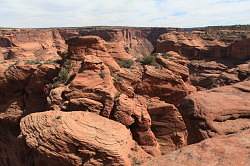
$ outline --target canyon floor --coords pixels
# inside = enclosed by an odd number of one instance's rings
[[[211,27],[187,29],[173,28],[96,27],[69,28],[27,29],[0,29],[0,166],[134,166],[138,165],[151,166],[250,166],[250,26],[231,26],[229,27]]]

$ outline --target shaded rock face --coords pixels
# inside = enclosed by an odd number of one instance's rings
[[[207,138],[214,137],[218,135],[227,135],[239,132],[250,128],[249,114],[250,112],[250,88],[250,81],[246,81],[230,86],[226,86],[218,88],[213,89],[208,91],[201,91],[193,94],[189,96],[185,99],[180,107],[185,121],[189,131],[189,143],[195,143]]]
[[[249,129],[249,73],[250,69],[248,58],[248,30],[216,30],[202,29],[189,31],[178,29],[156,28],[111,28],[99,27],[97,28],[84,28],[23,30],[0,30],[0,159],[0,163],[4,166],[81,165],[143,165],[148,158],[176,154],[181,152],[171,152],[190,145],[207,139],[236,134]],[[198,144],[190,146],[191,155],[203,153]],[[189,156],[181,161],[193,163]],[[209,148],[213,149],[214,144],[208,143]],[[245,155],[245,147],[241,146],[238,150],[242,149]],[[226,141],[232,137],[222,137]],[[233,162],[225,159],[225,163]],[[176,158],[173,162],[178,163]]]
[[[23,106],[21,101],[17,101],[12,103],[9,107],[6,112],[1,112],[0,115],[0,144],[1,148],[0,153],[0,159],[1,165],[5,166],[14,165],[22,165],[22,158],[23,158],[22,154],[25,154],[27,149],[25,148],[25,144],[18,140],[17,137],[20,133],[19,122],[22,116],[22,106]]]
[[[0,107],[0,144],[1,148],[0,153],[0,161],[1,165],[6,166],[15,165],[13,166],[32,165],[33,163],[31,159],[34,154],[29,152],[31,151],[27,147],[23,139],[19,139],[20,130],[19,123],[24,116],[33,112],[38,112],[45,111],[48,107],[46,96],[44,93],[44,85],[51,81],[52,78],[56,75],[57,71],[56,66],[52,65],[37,65],[15,64],[6,62],[1,64],[0,71],[0,90],[1,88],[0,94],[1,98]]]
[[[197,144],[190,145],[167,155],[162,156],[151,161],[143,165],[146,166],[154,165],[161,166],[184,166],[182,165],[191,166],[195,166],[218,165],[225,166],[232,165],[247,166],[250,162],[249,154],[250,136],[250,131],[248,130],[243,132],[235,134],[228,136],[221,136],[214,138],[208,139]]]
[[[115,104],[113,115],[112,115],[115,120],[125,125],[126,126],[130,127],[133,137],[144,150],[153,155],[156,156],[160,154],[159,146],[154,134],[151,130],[151,119],[149,114],[147,110],[147,103],[146,105],[147,100],[141,96],[137,96],[134,98],[130,98],[125,95],[121,95],[117,100]]]
[[[47,102],[46,100],[46,96],[44,93],[44,87],[47,83],[51,82],[56,75],[58,70],[56,66],[52,65],[34,65],[18,64],[4,63],[1,67],[1,75],[0,77],[1,81],[0,86],[1,90],[0,94],[1,98],[0,107],[1,112],[5,112],[12,103],[18,101],[24,106],[23,110],[27,113],[38,112],[46,109]]]
[[[170,152],[186,145],[187,143],[187,133],[186,126],[183,120],[181,115],[178,110],[173,104],[169,104],[162,101],[157,98],[152,98],[148,100],[148,108],[149,114],[151,118],[152,124],[151,128],[155,135],[160,146],[160,151],[161,149],[162,154],[166,154]]]

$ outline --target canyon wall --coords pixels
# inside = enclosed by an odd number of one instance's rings
[[[231,138],[234,144],[244,136],[248,138],[250,105],[250,93],[249,89],[250,71],[250,30],[238,28],[210,28],[198,29],[110,27],[90,27],[84,28],[26,29],[0,29],[0,165],[7,166],[34,166],[107,165],[141,165],[149,163],[157,163],[154,158],[163,155],[167,155],[167,159],[159,158],[159,163],[168,161],[171,156],[182,156],[178,166],[187,161],[194,162],[181,153],[183,147],[194,152],[203,151],[196,145],[192,145],[208,139],[213,139],[220,144],[220,138],[224,140],[231,139],[228,135],[236,134]],[[207,142],[213,151],[218,151],[209,140]],[[241,146],[244,151],[249,151],[245,146]],[[233,154],[226,154],[233,158]],[[228,158],[225,163],[231,162]]]

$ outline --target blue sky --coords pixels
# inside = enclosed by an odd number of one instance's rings
[[[119,26],[142,26],[185,27],[191,27],[213,25],[250,24],[250,0],[0,0],[0,26],[11,27],[52,27],[95,26],[100,25]]]

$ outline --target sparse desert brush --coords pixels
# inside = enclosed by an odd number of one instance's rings
[[[134,63],[134,61],[130,59],[126,60],[119,60],[118,63],[120,67],[127,68],[131,68],[131,67]]]

